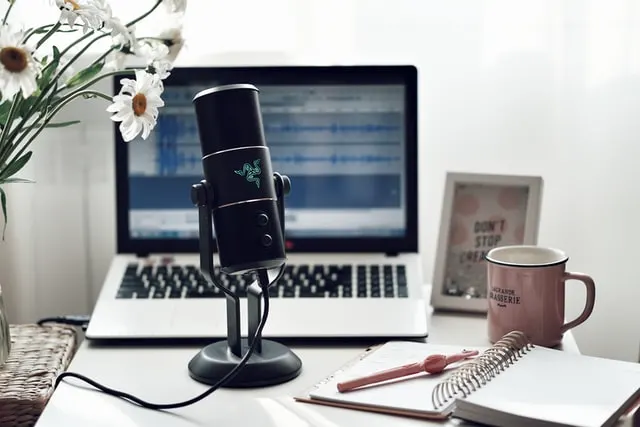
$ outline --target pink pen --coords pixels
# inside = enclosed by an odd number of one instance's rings
[[[416,362],[378,372],[370,375],[342,382],[337,384],[338,391],[343,392],[355,389],[364,386],[423,372],[433,374],[442,372],[447,366],[453,363],[475,356],[480,353],[476,350],[472,351],[464,350],[460,353],[447,356],[439,354],[431,355],[420,362]]]

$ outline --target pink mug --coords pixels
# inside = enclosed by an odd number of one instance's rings
[[[568,256],[560,250],[535,246],[515,245],[498,247],[489,251],[486,257],[487,265],[488,331],[490,342],[494,343],[510,331],[517,330],[525,332],[533,344],[548,347],[554,347],[560,344],[566,331],[583,323],[592,313],[595,301],[595,284],[591,277],[585,274],[566,272]],[[575,320],[565,323],[565,281],[572,279],[583,282],[586,287],[586,302],[584,310]]]

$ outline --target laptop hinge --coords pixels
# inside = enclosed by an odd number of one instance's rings
[[[389,252],[384,254],[386,255],[384,256],[391,257],[396,257],[400,254],[397,252]]]

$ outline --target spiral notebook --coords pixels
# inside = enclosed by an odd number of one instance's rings
[[[512,332],[492,346],[483,349],[477,358],[451,366],[440,375],[419,374],[343,393],[337,391],[337,382],[424,359],[427,355],[437,353],[448,354],[457,353],[464,349],[479,348],[400,341],[392,341],[370,349],[300,396],[293,397],[298,401],[353,409],[431,419],[446,419],[452,416],[470,421],[497,426],[562,426],[591,427],[612,426],[640,396],[640,364],[586,356],[530,345],[522,333]]]

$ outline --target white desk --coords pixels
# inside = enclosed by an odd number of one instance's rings
[[[71,377],[56,390],[38,422],[36,427],[136,427],[140,426],[169,427],[205,426],[212,427],[308,427],[313,426],[328,427],[353,426],[388,427],[418,427],[432,424],[424,421],[296,402],[290,397],[308,388],[360,353],[364,345],[347,347],[296,346],[292,348],[303,361],[303,371],[299,377],[288,383],[268,388],[244,390],[220,389],[200,402],[188,407],[164,412],[148,410],[86,387]],[[128,392],[147,401],[158,403],[168,403],[186,400],[203,392],[207,387],[192,380],[187,373],[187,364],[201,347],[96,347],[85,341],[81,346],[68,370],[85,375],[107,386]],[[428,342],[488,346],[485,317],[454,314],[430,314]],[[563,350],[580,353],[573,337],[569,332],[563,342]],[[446,424],[438,423],[433,425],[464,425],[461,421],[453,420]]]

